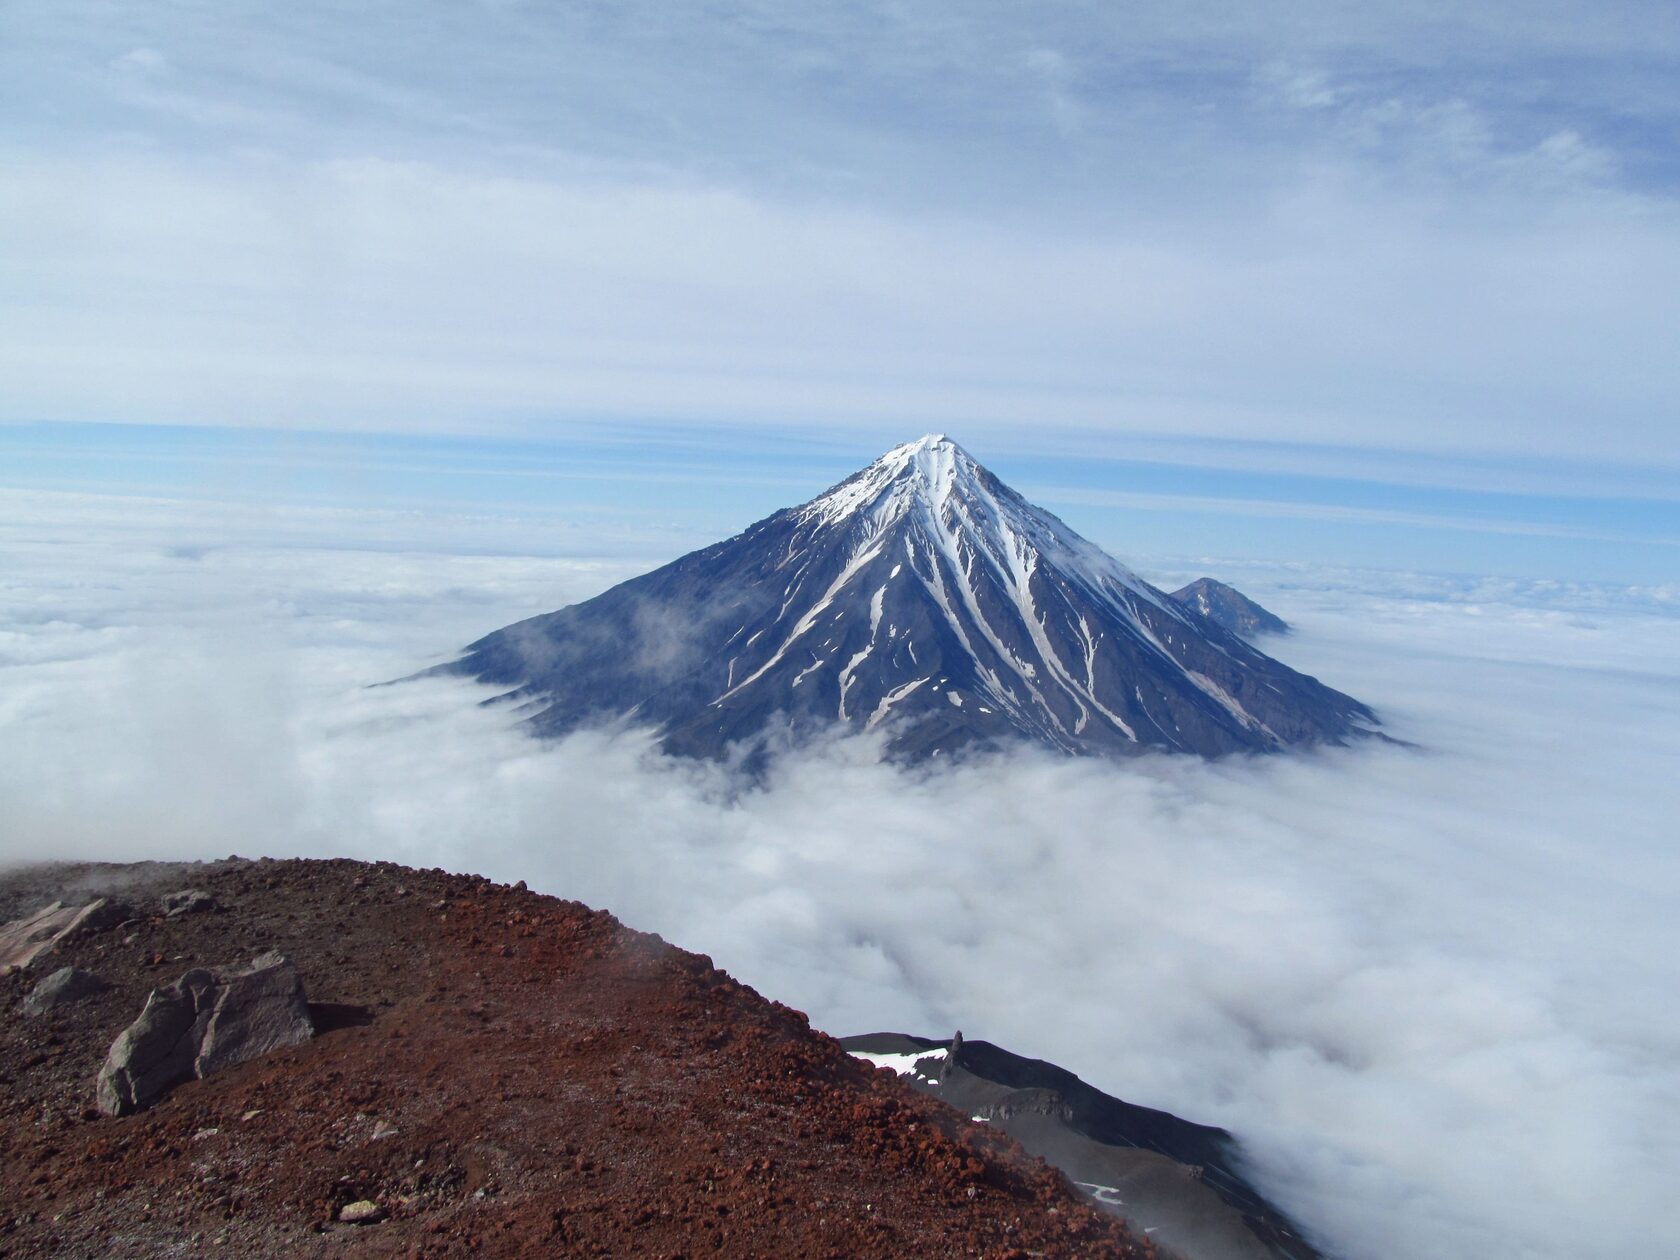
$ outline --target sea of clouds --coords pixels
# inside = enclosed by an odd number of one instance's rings
[[[559,523],[0,492],[0,861],[342,854],[471,870],[599,905],[716,961],[836,1034],[886,1029],[980,1037],[1063,1064],[1109,1092],[1235,1130],[1251,1149],[1260,1181],[1347,1260],[1656,1256],[1680,1249],[1671,1185],[1680,1156],[1680,659],[1676,591],[1228,565],[1215,570],[1298,624],[1296,635],[1269,645],[1285,660],[1373,704],[1413,747],[1379,745],[1217,764],[1159,756],[1115,766],[1026,754],[916,773],[880,765],[870,740],[849,739],[787,757],[757,786],[717,768],[661,759],[642,735],[585,734],[548,746],[527,739],[469,683],[438,680],[376,688],[515,618],[579,600],[675,552],[666,541]],[[1140,565],[1163,583],[1194,575],[1197,565]]]

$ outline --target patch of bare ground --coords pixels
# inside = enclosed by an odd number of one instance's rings
[[[137,909],[130,921],[59,945],[27,971],[0,980],[0,1256],[153,1257],[200,1255],[528,1256],[765,1257],[1154,1257],[1154,1249],[1081,1202],[1060,1177],[1007,1139],[853,1059],[798,1012],[765,999],[698,957],[583,906],[465,876],[343,861],[227,861],[199,867],[44,867],[0,879],[0,907],[25,913],[53,899],[109,892]],[[313,1040],[178,1088],[151,1110],[116,1120],[94,1111],[93,1080],[113,1039],[139,1011],[148,991],[197,966],[241,965],[270,948],[296,960],[320,1030]],[[70,964],[95,972],[114,987],[40,1017],[20,1014],[20,999],[51,970]],[[221,910],[164,917],[158,896],[186,886],[209,892]],[[375,1224],[341,1224],[340,1210],[364,1199],[378,1206]]]

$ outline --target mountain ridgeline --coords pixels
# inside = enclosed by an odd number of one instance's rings
[[[535,733],[554,736],[603,722],[652,726],[668,753],[714,758],[769,735],[803,737],[831,728],[884,731],[891,756],[909,761],[1024,740],[1071,754],[1113,754],[1158,749],[1211,756],[1348,740],[1377,724],[1370,708],[1270,658],[1194,606],[1161,592],[998,480],[953,442],[933,435],[899,447],[820,496],[578,604],[513,624],[470,645],[459,660],[439,668],[501,687],[524,708]]]
[[[1171,598],[1243,638],[1250,638],[1262,634],[1286,634],[1291,629],[1286,622],[1231,586],[1208,577],[1203,577],[1172,593]]]
[[[1244,1152],[1231,1133],[1106,1095],[1059,1066],[1013,1054],[988,1042],[962,1039],[936,1040],[895,1033],[876,1033],[840,1039],[849,1053],[894,1071],[916,1088],[980,1122],[998,1128],[1061,1171],[1095,1203],[1181,1260],[1325,1260],[1294,1222],[1249,1181]]]

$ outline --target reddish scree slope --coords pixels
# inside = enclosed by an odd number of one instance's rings
[[[850,1058],[799,1013],[764,999],[697,957],[580,905],[464,877],[356,862],[233,861],[186,869],[92,867],[25,872],[0,880],[0,911],[31,910],[73,882],[152,910],[157,892],[188,886],[209,890],[225,910],[169,920],[156,916],[61,947],[27,974],[0,981],[8,1013],[0,1039],[0,1256],[236,1255],[790,1257],[1154,1257],[1155,1250],[1081,1203],[1058,1176],[1009,1141]],[[263,948],[281,948],[298,962],[311,1002],[339,1004],[316,1040],[178,1089],[150,1112],[114,1121],[91,1111],[93,1077],[113,1036],[138,1012],[147,990],[196,965],[243,963]],[[15,1003],[48,970],[71,963],[97,972],[117,987],[56,1015],[25,1019]],[[336,1224],[337,1209],[359,1199],[376,1199],[391,1215],[377,1225]]]

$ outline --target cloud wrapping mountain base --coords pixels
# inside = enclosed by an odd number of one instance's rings
[[[51,542],[50,512],[4,523],[0,791],[6,817],[0,859],[337,853],[475,870],[590,902],[698,950],[837,1033],[888,1027],[965,1031],[1062,1064],[1108,1092],[1236,1131],[1255,1154],[1260,1185],[1351,1260],[1666,1254],[1680,1245],[1669,1202],[1680,1127],[1680,959],[1674,924],[1680,877],[1669,821],[1680,813],[1680,677],[1672,656],[1673,616],[1566,593],[1377,579],[1222,570],[1299,627],[1285,657],[1370,698],[1419,749],[1373,746],[1249,760],[1148,757],[1119,767],[1026,752],[917,774],[881,764],[871,739],[843,740],[783,757],[756,786],[719,767],[657,757],[647,735],[590,733],[539,745],[453,679],[371,689],[469,628],[609,586],[625,564],[580,568],[560,559],[451,556],[416,523],[401,549],[324,543],[367,524],[343,520],[282,550],[263,546],[261,528],[204,552],[205,523],[184,510],[130,510],[103,523],[83,504],[55,506],[87,522],[75,547]]]

